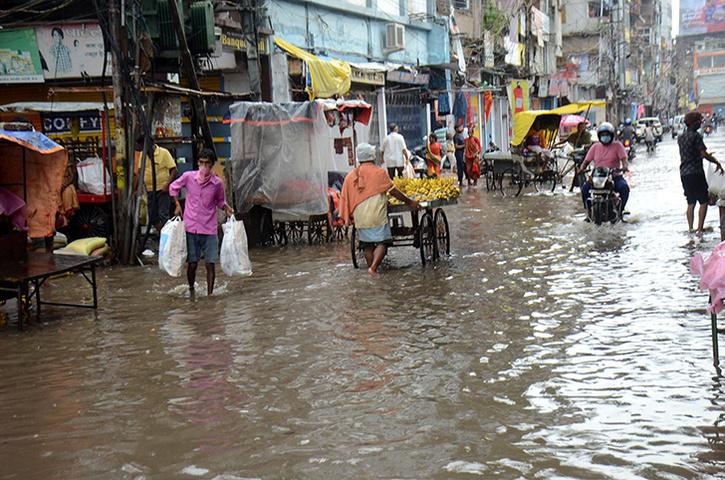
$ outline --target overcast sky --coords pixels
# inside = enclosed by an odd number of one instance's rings
[[[672,35],[673,37],[677,36],[679,29],[679,0],[672,0]]]

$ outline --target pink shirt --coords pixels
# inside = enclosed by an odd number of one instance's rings
[[[217,227],[216,208],[223,209],[225,204],[225,197],[223,183],[216,175],[212,175],[208,182],[203,185],[199,185],[195,178],[198,171],[188,171],[170,184],[169,191],[170,196],[176,198],[182,188],[186,188],[185,206],[183,216],[186,232],[211,235],[217,235]]]
[[[606,167],[612,169],[621,168],[621,160],[627,159],[627,154],[624,147],[620,141],[613,141],[611,144],[607,145],[600,143],[593,144],[586,155],[585,162],[593,162],[595,168],[598,167]]]

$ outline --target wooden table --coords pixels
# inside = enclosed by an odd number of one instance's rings
[[[35,297],[36,311],[36,319],[40,318],[42,305],[97,309],[97,287],[95,271],[96,265],[103,260],[99,257],[64,255],[55,255],[51,253],[41,253],[29,252],[24,259],[0,259],[0,294],[4,293],[9,294],[6,298],[17,297],[18,307],[18,328],[22,329],[24,323],[30,318],[30,299]],[[80,273],[90,285],[92,289],[93,299],[92,305],[41,301],[41,289],[46,280],[53,276],[65,273]]]

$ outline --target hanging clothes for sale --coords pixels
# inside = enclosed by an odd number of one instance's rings
[[[443,92],[438,95],[438,115],[447,115],[451,113],[449,96],[447,92]]]
[[[455,119],[455,125],[462,125],[466,126],[466,121],[468,109],[468,104],[465,93],[461,91],[456,93],[453,110],[453,114]]]

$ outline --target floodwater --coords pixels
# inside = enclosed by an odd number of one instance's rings
[[[172,279],[155,268],[112,268],[101,271],[99,312],[47,309],[44,323],[19,333],[8,327],[0,334],[0,479],[168,478],[244,479],[419,479],[514,478],[649,479],[725,478],[725,388],[712,366],[707,296],[688,272],[689,258],[698,251],[709,251],[718,241],[716,209],[711,209],[708,224],[715,229],[700,239],[687,233],[675,142],[667,139],[653,156],[641,153],[632,168],[631,223],[598,228],[583,222],[578,196],[558,189],[555,195],[532,194],[519,198],[500,198],[481,189],[465,192],[459,205],[447,209],[453,233],[451,258],[424,268],[412,247],[393,250],[379,278],[351,268],[348,245],[253,250],[254,277],[230,280],[220,273],[217,294],[190,300],[181,279]],[[50,296],[81,295],[83,284],[76,279],[53,280]],[[725,137],[705,139],[713,151],[725,158]]]

